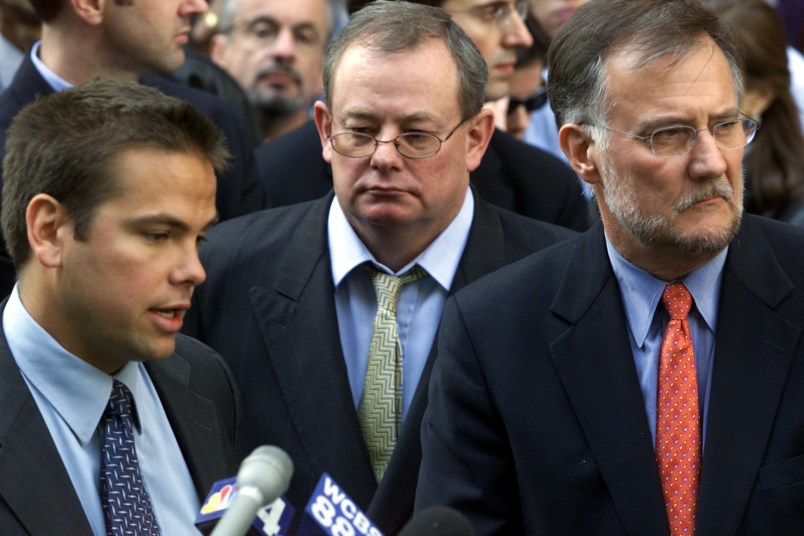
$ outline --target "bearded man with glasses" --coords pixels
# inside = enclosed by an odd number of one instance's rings
[[[743,156],[759,125],[738,109],[743,87],[738,46],[729,26],[694,0],[591,0],[571,17],[551,43],[549,97],[560,125],[559,139],[572,167],[594,192],[602,221],[583,235],[499,271],[448,300],[439,334],[438,358],[431,377],[429,405],[422,424],[422,459],[416,509],[435,504],[453,506],[469,516],[478,534],[678,535],[804,535],[804,336],[804,232],[798,227],[743,213]]]
[[[188,332],[207,342],[228,359],[242,392],[244,419],[238,449],[244,454],[265,443],[276,444],[289,453],[296,468],[287,498],[301,511],[323,472],[327,472],[386,534],[396,533],[411,515],[419,462],[419,432],[441,311],[447,296],[485,274],[571,235],[572,231],[507,212],[487,203],[471,189],[469,175],[482,158],[494,128],[491,112],[482,107],[488,67],[470,40],[443,10],[411,3],[379,1],[357,12],[329,47],[324,63],[325,100],[315,103],[315,122],[324,157],[332,166],[334,193],[316,201],[270,210],[213,229],[200,252],[208,277],[184,323]],[[365,417],[386,401],[378,426]],[[394,296],[378,299],[386,289],[400,287]],[[383,351],[392,366],[376,365]],[[378,427],[388,434],[377,438]]]

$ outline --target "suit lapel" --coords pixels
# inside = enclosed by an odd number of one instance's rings
[[[151,361],[144,363],[157,392],[193,480],[199,498],[203,499],[215,481],[233,469],[231,467],[233,460],[221,460],[220,452],[228,450],[221,447],[221,442],[226,440],[226,433],[221,427],[217,418],[218,413],[212,401],[190,390],[189,383],[191,367],[184,359],[175,354],[168,359]]]
[[[751,492],[754,487],[796,346],[800,337],[801,327],[793,324],[774,311],[794,289],[792,283],[776,262],[775,256],[759,227],[747,216],[738,238],[732,242],[725,268],[719,310],[712,384],[706,430],[696,533],[701,536],[736,533]]]
[[[576,242],[575,252],[553,305],[553,312],[567,320],[573,326],[551,344],[550,349],[558,371],[620,518],[629,534],[660,535],[668,532],[664,508],[651,438],[631,349],[619,290],[606,253],[602,225],[598,225]]]
[[[376,489],[376,485],[354,407],[339,335],[334,300],[334,292],[326,236],[326,222],[332,195],[319,202],[313,210],[314,217],[306,219],[289,241],[287,252],[278,260],[277,277],[273,288],[255,287],[250,290],[251,302],[273,367],[294,425],[313,466],[322,471],[327,469],[337,481],[340,475],[347,475],[352,484],[348,492],[357,503],[368,504]]]
[[[0,496],[29,534],[91,534],[91,529],[67,472],[40,412],[12,357],[4,336],[0,334],[0,391],[2,397],[0,407]]]

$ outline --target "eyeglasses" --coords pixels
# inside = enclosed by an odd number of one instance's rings
[[[277,21],[268,17],[259,17],[253,20],[245,20],[236,22],[230,27],[220,33],[228,33],[237,29],[241,31],[243,36],[257,46],[263,47],[272,45],[276,40],[284,27]],[[301,47],[311,48],[321,47],[323,43],[323,36],[317,27],[311,23],[303,23],[290,27],[294,42]]]
[[[629,136],[649,145],[654,155],[665,158],[679,157],[688,154],[697,142],[698,133],[708,129],[720,149],[727,150],[738,149],[744,147],[752,141],[760,125],[758,121],[745,117],[718,123],[710,128],[697,129],[686,125],[674,125],[657,129],[647,136],[641,136],[636,134],[615,129],[602,125],[587,124]]]
[[[524,106],[528,113],[530,113],[542,107],[547,103],[548,97],[547,92],[545,87],[541,87],[534,93],[525,99],[521,100],[510,96],[507,110],[507,114],[512,114],[519,106]]]
[[[510,27],[512,20],[512,14],[516,14],[520,21],[525,21],[529,12],[529,0],[516,0],[513,2],[505,2],[499,1],[477,6],[459,11],[451,11],[451,14],[470,14],[488,23],[495,22],[499,28],[504,29]]]
[[[331,146],[337,153],[350,158],[364,158],[372,155],[380,144],[393,143],[397,151],[404,157],[412,159],[422,159],[431,157],[437,154],[442,146],[467,119],[463,119],[442,139],[433,134],[424,132],[406,132],[390,140],[380,140],[371,135],[359,132],[343,132],[328,136]]]

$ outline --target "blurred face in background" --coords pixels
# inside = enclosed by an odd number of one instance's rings
[[[105,2],[102,7],[103,13],[104,48],[97,51],[101,62],[112,65],[121,72],[120,76],[135,79],[145,75],[168,74],[181,67],[185,59],[184,47],[188,42],[193,17],[204,13],[207,9],[207,3],[203,0],[138,0],[134,2]]]
[[[543,62],[538,60],[528,64],[517,67],[510,83],[510,97],[507,112],[507,133],[521,140],[530,122],[530,114],[535,110],[545,105],[547,101],[547,95],[542,76]]]
[[[246,92],[254,105],[263,112],[280,116],[293,114],[305,110],[307,106],[322,90],[322,65],[325,46],[328,40],[330,29],[326,0],[240,0],[233,27],[227,29],[213,38],[210,53],[213,60],[230,73]]]
[[[532,37],[525,26],[523,18],[517,13],[527,12],[527,0],[507,1],[479,0],[447,0],[441,6],[466,33],[473,41],[488,65],[489,77],[486,86],[486,101],[497,100],[508,95],[510,90],[510,82],[513,75],[516,62],[516,50],[529,47],[532,43]]]
[[[588,2],[588,0],[530,0],[531,11],[547,34],[551,40],[553,39],[560,28],[574,13],[578,8]]]

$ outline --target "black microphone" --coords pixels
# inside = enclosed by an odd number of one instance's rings
[[[212,532],[212,536],[243,536],[248,532],[258,510],[273,502],[288,490],[293,471],[293,463],[286,452],[275,446],[261,446],[256,449],[242,462],[236,478],[237,489],[236,496]]]
[[[457,510],[444,506],[432,506],[415,515],[403,528],[398,536],[475,536],[475,532],[469,520]]]

